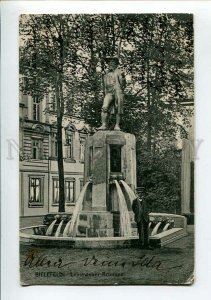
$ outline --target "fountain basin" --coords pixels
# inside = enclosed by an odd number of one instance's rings
[[[138,238],[136,237],[127,238],[123,237],[92,237],[88,238],[80,237],[64,237],[46,236],[38,235],[34,234],[34,230],[38,230],[44,227],[42,226],[34,226],[20,229],[20,244],[28,244],[40,246],[64,247],[75,248],[82,248],[86,249],[95,248],[124,248],[135,246],[137,246],[138,242]]]
[[[46,236],[45,234],[48,228],[48,225],[41,225],[37,226],[34,226],[22,228],[20,230],[20,244],[29,244],[33,245],[58,247],[81,248],[121,248],[138,247],[138,236],[120,237],[80,237]],[[183,216],[171,214],[157,213],[150,213],[150,222],[149,227],[153,226],[150,230],[150,244],[155,247],[161,247],[166,245],[174,241],[187,235],[187,225],[186,218]],[[166,226],[166,224],[170,224],[170,226]],[[158,226],[159,222],[161,224]],[[156,232],[154,230],[156,227]]]

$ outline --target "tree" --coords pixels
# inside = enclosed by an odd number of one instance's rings
[[[50,86],[56,94],[57,108],[58,146],[59,158],[58,162],[60,183],[60,211],[64,211],[64,182],[61,134],[62,118],[65,110],[70,114],[76,114],[92,127],[98,127],[100,123],[100,113],[103,97],[103,76],[106,70],[106,56],[118,56],[126,73],[127,85],[125,92],[125,108],[122,125],[122,130],[135,134],[137,139],[137,157],[142,157],[146,153],[152,160],[159,155],[168,143],[172,144],[179,133],[184,135],[189,124],[189,118],[192,112],[180,104],[184,101],[193,101],[193,27],[192,16],[187,14],[106,14],[84,15],[38,15],[22,16],[20,31],[22,38],[22,43],[20,49],[20,72],[28,78],[28,83],[25,88],[32,96],[41,99]],[[182,119],[182,124],[178,125],[178,118]],[[142,172],[138,164],[138,175]]]
[[[84,100],[84,104],[82,108],[82,115],[88,123],[94,126],[99,126],[100,122],[100,108],[102,104],[103,95],[100,91],[100,74],[95,71],[98,67],[102,73],[105,71],[105,57],[111,55],[118,55],[126,73],[126,77],[128,81],[126,92],[125,107],[130,107],[130,110],[126,109],[123,118],[123,130],[135,133],[137,127],[141,128],[144,139],[147,138],[147,146],[149,151],[155,151],[164,137],[174,138],[179,132],[184,135],[185,131],[185,127],[189,126],[189,116],[193,112],[180,104],[184,101],[193,101],[193,28],[191,15],[179,15],[149,14],[147,15],[99,15],[89,16],[92,28],[92,44],[94,51],[92,51],[92,60],[96,62],[91,78],[94,78],[97,90],[94,85],[90,88],[90,95]],[[185,126],[179,126],[177,121],[178,117],[182,119]],[[88,34],[84,30],[83,42],[86,43]],[[141,124],[134,128],[133,124]]]
[[[20,19],[20,34],[21,38],[20,49],[20,72],[26,80],[25,81],[26,84],[21,83],[22,90],[40,101],[44,98],[44,95],[50,91],[54,93],[56,102],[55,109],[57,120],[57,134],[58,156],[59,188],[59,212],[65,211],[64,178],[63,155],[62,132],[62,120],[66,110],[73,110],[73,106],[72,100],[76,90],[75,85],[76,77],[80,75],[81,70],[77,66],[78,57],[77,52],[77,43],[75,41],[77,34],[77,16],[73,15],[22,15]],[[51,109],[53,109],[53,103],[50,103]]]
[[[193,21],[191,15],[183,14],[155,14],[138,15],[113,15],[101,16],[104,26],[99,27],[100,36],[96,33],[94,43],[104,40],[104,48],[98,48],[98,56],[102,57],[101,51],[110,55],[118,55],[126,72],[127,84],[125,95],[124,112],[122,126],[122,130],[136,135],[137,143],[137,170],[138,184],[146,187],[146,196],[152,197],[151,187],[146,182],[145,175],[149,181],[156,177],[157,183],[154,187],[155,194],[160,191],[160,196],[167,201],[163,206],[166,211],[174,210],[179,200],[179,172],[178,163],[182,160],[180,156],[174,154],[175,143],[178,135],[187,137],[187,130],[193,110],[182,105],[183,102],[193,102]],[[82,111],[84,119],[93,126],[99,126],[100,120],[100,112],[99,99],[103,99],[103,95],[98,93],[98,100],[95,96],[97,103],[90,98],[86,100]],[[172,173],[167,172],[169,177],[165,175],[166,170],[161,166],[166,165]],[[156,206],[161,208],[161,203],[156,199]],[[166,181],[163,189],[164,178],[171,178]],[[170,198],[169,190],[173,194]],[[183,120],[179,124],[178,119]],[[176,176],[169,175],[176,174]]]
[[[129,41],[133,50],[129,56],[127,52],[127,65],[130,65],[129,73],[132,79],[130,85],[130,90],[131,96],[135,97],[142,110],[139,110],[142,117],[142,126],[144,129],[147,141],[147,147],[149,151],[155,151],[155,148],[167,134],[169,138],[175,136],[180,128],[176,122],[180,116],[183,120],[183,124],[188,125],[189,115],[192,112],[180,104],[184,101],[193,101],[193,41],[192,36],[186,34],[187,27],[191,29],[192,24],[190,15],[139,15],[135,18],[134,30],[134,34],[130,36]]]

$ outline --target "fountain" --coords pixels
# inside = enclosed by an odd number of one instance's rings
[[[72,214],[63,213],[49,214],[45,216],[43,225],[24,228],[20,229],[20,241],[23,243],[29,243],[39,245],[65,246],[78,248],[111,247],[127,247],[136,246],[138,242],[137,230],[131,207],[132,202],[135,198],[136,180],[136,167],[135,136],[121,131],[105,131],[97,131],[94,135],[89,137],[86,143],[85,154],[85,173],[84,178],[85,184],[76,202],[74,210]],[[185,235],[186,235],[186,220],[184,216],[156,213],[151,213],[149,227],[150,237],[150,241],[154,246],[159,247]]]
[[[126,133],[121,131],[119,126],[121,117],[123,100],[124,80],[120,71],[117,67],[118,63],[118,58],[109,58],[114,62],[109,66],[110,70],[108,76],[105,75],[106,82],[105,97],[101,115],[102,121],[102,125],[96,133],[87,139],[85,149],[84,186],[76,202],[73,214],[58,213],[45,215],[43,225],[24,228],[20,229],[20,241],[23,243],[66,246],[79,248],[108,247],[129,247],[138,244],[137,228],[132,210],[132,202],[136,197],[135,193],[136,187],[136,140],[133,134]],[[161,214],[150,214],[150,228],[151,235],[150,240],[156,246],[161,246],[186,234],[186,223],[185,218],[181,216]],[[116,112],[116,122],[114,130],[108,130],[109,112],[113,105]]]
[[[124,236],[128,237],[132,236],[131,226],[131,222],[128,209],[126,204],[124,196],[119,184],[116,179],[115,182],[114,180],[117,190],[118,198],[119,202],[120,220],[120,236]]]
[[[57,221],[57,219],[55,219],[50,225],[48,228],[46,232],[46,236],[51,236],[54,228],[54,226]]]
[[[55,234],[55,237],[59,237],[60,235],[61,230],[64,220],[60,220],[62,221],[60,222]]]
[[[82,205],[84,198],[85,193],[89,184],[89,182],[87,182],[84,186],[82,190],[76,203],[70,223],[70,225],[67,232],[67,236],[76,236],[77,232],[79,213],[81,211]]]

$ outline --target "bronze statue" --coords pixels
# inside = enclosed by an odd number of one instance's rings
[[[120,125],[121,115],[123,112],[123,108],[124,90],[126,83],[124,75],[118,66],[119,64],[119,59],[116,57],[112,57],[107,59],[108,63],[108,72],[105,74],[104,79],[105,96],[104,98],[101,116],[102,126],[97,130],[106,130],[108,129],[108,125],[109,117],[110,113],[114,113],[116,116],[116,123],[114,129],[115,130],[120,130]]]

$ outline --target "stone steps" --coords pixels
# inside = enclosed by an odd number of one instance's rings
[[[154,236],[150,236],[150,242],[152,246],[159,247],[163,246],[178,239],[183,237],[187,235],[187,233],[185,229],[183,228],[173,228],[171,229],[166,231],[155,235]]]

